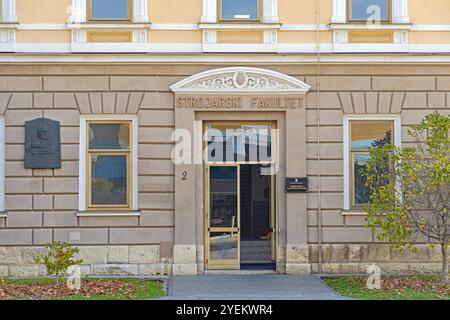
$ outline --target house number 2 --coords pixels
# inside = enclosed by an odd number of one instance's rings
[[[187,171],[183,171],[182,175],[182,179],[183,181],[187,180],[187,175],[188,175]]]

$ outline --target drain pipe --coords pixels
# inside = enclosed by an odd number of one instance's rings
[[[316,108],[317,116],[317,196],[318,198],[317,203],[317,207],[318,249],[318,273],[321,274],[323,273],[322,262],[322,227],[321,184],[320,142],[320,126],[321,122],[320,113],[320,66],[321,59],[320,44],[320,0],[316,0],[316,43],[317,57],[316,90],[317,95],[316,99],[317,103],[317,110]]]

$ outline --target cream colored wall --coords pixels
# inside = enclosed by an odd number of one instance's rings
[[[71,0],[16,0],[16,10],[19,23],[66,23],[70,14]],[[152,23],[188,23],[195,24],[199,22],[202,12],[202,0],[148,0],[148,7],[149,18]],[[424,6],[424,0],[409,0],[409,13],[413,24],[450,24],[450,0],[428,0]],[[281,24],[316,24],[317,0],[278,0],[278,10]],[[198,43],[202,41],[201,31],[175,31],[149,30],[149,42],[162,43]],[[17,31],[17,42],[48,43],[70,42],[70,31]],[[428,32],[410,31],[410,43],[450,43],[450,32],[442,31]],[[309,31],[279,31],[278,37],[280,43],[311,43],[316,41],[316,33]],[[332,14],[332,0],[318,0],[320,14],[319,23],[326,24],[330,22]],[[320,43],[332,42],[332,31],[320,32]]]
[[[70,15],[71,0],[16,0],[16,14],[18,17],[18,21],[22,23],[63,23],[67,22]]]
[[[16,37],[17,43],[71,43],[71,35],[70,31],[33,31],[28,30],[26,31],[18,31]]]
[[[411,20],[412,23],[421,24],[450,24],[450,0],[410,0],[408,2]]]
[[[24,23],[61,23],[66,22],[70,12],[71,0],[16,0],[16,10],[19,22]],[[157,23],[198,23],[202,13],[202,1],[198,0],[148,0],[148,9],[150,21]],[[446,0],[427,0],[425,6],[423,0],[409,0],[409,11],[413,23],[428,24],[450,24],[450,1]],[[316,22],[317,0],[278,0],[278,10],[281,23],[298,24],[312,24]],[[332,0],[319,0],[320,23],[329,23],[332,15]]]
[[[450,43],[450,33],[448,32],[413,32],[415,33],[411,33],[409,38],[409,42],[413,44],[446,44]]]
[[[200,19],[202,12],[202,0],[149,0],[148,3],[148,12],[150,21],[156,23],[198,23]]]
[[[297,43],[301,42],[310,43],[315,43],[317,40],[317,33],[309,31],[285,31],[279,33],[278,38],[279,43]],[[319,32],[319,43],[327,43],[332,42],[332,32]]]
[[[158,31],[152,30],[148,32],[148,41],[151,43],[200,43],[202,40],[202,33],[199,31]]]
[[[316,0],[278,0],[278,11],[281,23],[300,24],[312,24],[316,23],[316,17],[317,7]],[[319,0],[320,23],[329,23],[331,19],[332,11],[332,0]]]

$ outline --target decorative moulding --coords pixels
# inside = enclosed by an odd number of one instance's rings
[[[223,68],[210,70],[194,75],[176,83],[169,88],[176,93],[185,94],[191,93],[196,94],[200,93],[205,94],[253,94],[257,93],[262,94],[305,94],[309,91],[310,86],[296,78],[271,70],[258,68],[240,67]]]

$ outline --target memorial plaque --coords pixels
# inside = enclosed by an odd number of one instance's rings
[[[285,178],[285,192],[288,193],[304,193],[308,192],[308,177],[304,177],[294,178],[289,177]]]
[[[39,118],[25,123],[25,168],[40,169],[61,168],[61,154],[60,131],[60,122],[44,118]]]

